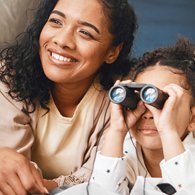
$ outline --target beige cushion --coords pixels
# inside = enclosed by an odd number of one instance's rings
[[[0,15],[1,13],[0,22],[0,42],[1,46],[6,42],[12,42],[18,34],[22,32],[26,27],[29,23],[32,18],[33,13],[32,9],[37,7],[38,3],[41,0],[0,0]]]

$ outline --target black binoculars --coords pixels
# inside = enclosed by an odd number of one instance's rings
[[[168,97],[168,94],[163,92],[163,91],[154,86],[155,85],[149,84],[131,83],[129,84],[122,84],[114,85],[109,91],[109,97],[111,101],[117,104],[120,104],[127,108],[131,110],[134,110],[137,106],[137,105],[140,100],[141,99],[144,103],[149,104],[159,109],[162,109],[164,104]]]

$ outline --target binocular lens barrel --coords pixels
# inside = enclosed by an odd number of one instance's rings
[[[140,97],[142,100],[144,102],[148,104],[153,104],[151,103],[155,102],[158,97],[158,91],[156,87],[150,86],[145,86],[145,87],[141,89],[140,93]]]
[[[125,99],[126,95],[126,90],[122,87],[119,86],[115,88],[111,91],[110,96],[112,100],[114,103],[118,103],[119,104],[120,103]]]
[[[144,84],[134,83],[133,83],[125,85],[123,84],[116,85],[111,88],[109,92],[109,97],[111,101],[117,104],[120,104],[132,110],[136,108],[137,106],[137,104],[140,100],[141,99],[144,103],[149,104],[161,110],[164,104],[164,103],[168,97],[168,94],[165,93],[153,85],[149,84]]]

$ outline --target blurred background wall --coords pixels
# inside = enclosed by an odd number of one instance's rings
[[[29,23],[32,18],[33,14],[33,9],[37,7],[40,0],[0,0],[0,14],[1,12],[0,21],[0,46],[2,47],[8,42],[12,42],[18,34],[22,32],[26,27]]]
[[[150,50],[157,47],[167,46],[169,44],[175,43],[178,36],[185,36],[189,37],[193,41],[195,41],[195,0],[128,0],[134,8],[138,17],[139,28],[136,37],[135,43],[133,49],[133,53],[136,57],[144,53],[143,52]],[[0,11],[1,15],[0,20],[0,47],[4,46],[6,42],[12,42],[18,34],[22,32],[26,27],[29,23],[32,17],[33,13],[32,9],[36,8],[40,0],[0,0]]]
[[[153,48],[165,46],[169,44],[174,44],[178,36],[186,36],[195,43],[195,0],[128,0],[134,8],[137,14],[138,18],[139,27],[134,46],[133,51],[134,54],[139,56],[145,51],[152,50]]]

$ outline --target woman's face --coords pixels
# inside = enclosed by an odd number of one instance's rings
[[[79,85],[83,83],[90,83],[93,79],[97,71],[105,61],[112,63],[110,59],[115,49],[112,45],[113,36],[108,32],[109,22],[103,11],[103,7],[98,0],[91,0],[86,2],[86,0],[59,0],[51,14],[42,31],[40,37],[40,59],[46,76],[55,83]]]

